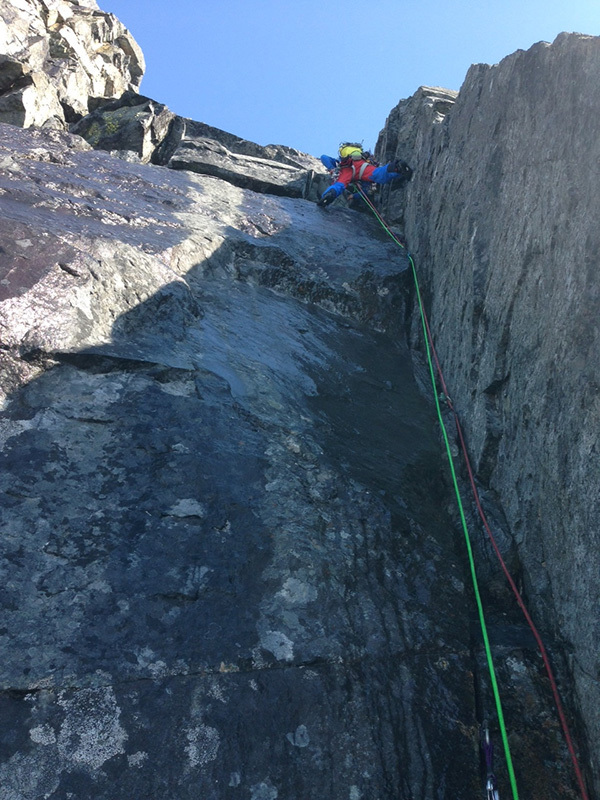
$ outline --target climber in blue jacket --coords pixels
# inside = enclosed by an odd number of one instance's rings
[[[339,160],[326,155],[321,156],[321,161],[327,169],[333,173],[335,181],[322,195],[317,204],[322,207],[329,205],[353,182],[360,182],[386,184],[396,179],[401,179],[406,183],[412,176],[412,169],[403,161],[395,161],[383,166],[374,165],[370,158],[370,154],[364,152],[361,145],[356,143],[343,143],[339,149]]]

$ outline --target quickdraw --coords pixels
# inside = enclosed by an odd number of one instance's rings
[[[493,744],[491,740],[489,728],[487,721],[484,721],[481,727],[481,747],[484,755],[486,767],[486,800],[500,800],[493,768],[493,757],[494,753]]]

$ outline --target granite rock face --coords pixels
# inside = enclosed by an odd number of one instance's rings
[[[318,175],[322,178],[319,187],[322,191],[329,181],[326,171],[318,159],[280,145],[270,145],[262,147],[202,123],[178,118],[162,147],[162,151],[156,161],[175,169],[183,169],[222,178],[242,187],[277,195],[317,199],[317,192],[310,193],[313,180]]]
[[[379,160],[384,163],[400,157],[421,170],[421,162],[430,160],[434,154],[429,151],[432,130],[437,128],[455,103],[458,93],[447,89],[423,86],[419,88],[412,97],[402,101],[392,110],[378,139],[376,151]],[[409,199],[415,196],[407,182],[399,188],[393,184],[383,188],[381,204],[385,210],[387,219],[402,227],[405,226],[404,212]]]
[[[168,135],[176,117],[166,106],[134,92],[125,92],[120,98],[104,103],[70,127],[71,132],[83,137],[93,148],[105,150],[124,159],[141,163],[158,162],[157,151]]]
[[[0,91],[0,121],[25,127],[40,126],[62,127],[88,113],[90,98],[112,98],[139,87],[145,67],[142,52],[129,32],[113,15],[100,11],[95,0],[0,0],[0,7]]]
[[[464,787],[456,796],[471,797],[477,784],[467,601],[445,514],[420,502],[439,472],[435,432],[412,377],[407,350],[382,332],[401,313],[405,265],[368,230],[358,230],[350,211],[328,216],[306,201],[257,194],[219,179],[117,160],[59,132],[31,132],[2,127],[3,274],[0,319],[7,394],[2,422],[2,720],[1,796],[15,798],[247,797],[321,796],[324,786],[332,798],[395,795],[431,797],[442,781]],[[438,620],[426,610],[432,594],[454,611]],[[451,741],[453,760],[443,754]]]
[[[0,420],[1,572],[0,797],[4,800],[87,798],[129,800],[133,797],[224,798],[415,798],[471,798],[479,793],[478,724],[490,706],[465,569],[431,409],[420,392],[404,337],[409,277],[404,257],[366,216],[344,209],[321,210],[304,199],[257,193],[216,177],[122,161],[64,132],[0,127],[0,321],[3,409]],[[490,627],[522,789],[535,799],[569,795],[571,784],[543,679],[521,624],[502,611]]]
[[[158,101],[137,95],[144,59],[124,27],[90,0],[0,2],[6,33],[0,52],[0,129],[0,719],[0,800],[178,798],[273,800],[284,797],[470,799],[481,792],[477,734],[483,717],[494,715],[460,534],[430,406],[422,397],[423,371],[408,347],[417,340],[407,260],[366,216],[338,207],[323,212],[311,203],[329,181],[319,161],[285,146],[262,146],[173,113]],[[548,134],[567,119],[543,119],[555,90],[571,110],[596,107],[597,87],[565,100],[572,75],[597,75],[596,40],[568,37],[492,68],[474,67],[461,94],[426,88],[392,112],[379,146],[383,159],[399,154],[417,170],[409,189],[382,193],[390,217],[405,225],[425,277],[444,356],[461,374],[456,397],[472,417],[469,430],[487,503],[512,566],[521,570],[561,680],[568,681],[563,638],[573,647],[579,696],[593,744],[594,722],[591,640],[577,640],[573,606],[589,591],[594,549],[583,508],[576,504],[576,556],[583,581],[574,599],[557,551],[566,516],[541,540],[543,506],[558,514],[566,486],[579,503],[586,454],[594,456],[592,387],[585,395],[589,417],[564,420],[565,397],[588,354],[572,350],[594,332],[593,234],[588,222],[591,190],[576,189],[569,168],[596,153],[586,132],[573,159]],[[475,540],[489,629],[521,793],[535,800],[576,796],[537,652],[482,542]],[[572,335],[563,316],[564,363],[545,388],[545,414],[509,391],[523,373],[539,389],[519,350],[519,341],[551,361],[551,330],[534,331],[523,309],[530,294],[538,317],[550,297],[555,321],[567,299],[578,322]],[[569,272],[567,296],[543,283],[548,253],[563,246],[541,231],[554,202],[547,190],[554,175],[568,182],[572,229],[589,269]],[[500,209],[533,243],[517,274],[512,263],[498,276],[484,257]],[[536,474],[539,453],[552,447],[566,451],[559,485],[550,467]],[[539,212],[516,192],[534,176],[546,206]],[[453,224],[467,221],[474,275]],[[515,99],[526,111],[523,132],[505,111]],[[474,327],[467,337],[456,328],[456,302]],[[531,137],[530,163],[521,176],[516,165]],[[516,239],[498,239],[517,264]],[[508,792],[502,758],[497,759],[502,796]],[[540,90],[528,75],[555,76]],[[461,258],[450,270],[439,265],[448,253]],[[532,228],[517,210],[527,207]],[[461,184],[456,164],[468,169]]]
[[[433,121],[430,112],[440,96],[425,89],[393,111],[379,145],[389,149],[396,141],[409,149],[417,169],[405,197],[404,221],[409,242],[424,277],[434,333],[455,405],[459,408],[481,483],[501,503],[506,519],[505,532],[517,546],[526,596],[537,620],[565,641],[570,651],[571,683],[575,687],[587,729],[588,750],[583,759],[600,793],[600,699],[598,642],[600,638],[600,496],[597,489],[600,472],[600,372],[597,355],[600,348],[599,185],[600,144],[596,125],[600,114],[600,38],[562,33],[553,44],[542,43],[509,56],[496,66],[472,66],[454,105]],[[406,123],[404,112],[410,104],[421,121]],[[387,208],[391,216],[399,216],[393,200]]]

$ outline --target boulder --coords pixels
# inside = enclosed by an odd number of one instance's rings
[[[166,106],[132,92],[127,92],[117,100],[105,102],[98,108],[71,126],[71,132],[81,136],[93,147],[109,151],[124,157],[130,154],[142,163],[147,163],[154,159],[157,149],[164,141],[176,116]]]

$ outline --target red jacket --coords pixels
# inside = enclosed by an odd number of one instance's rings
[[[377,167],[365,160],[356,160],[346,159],[340,163],[340,172],[336,179],[346,187],[352,182],[361,180],[365,181],[369,181],[373,173]]]

